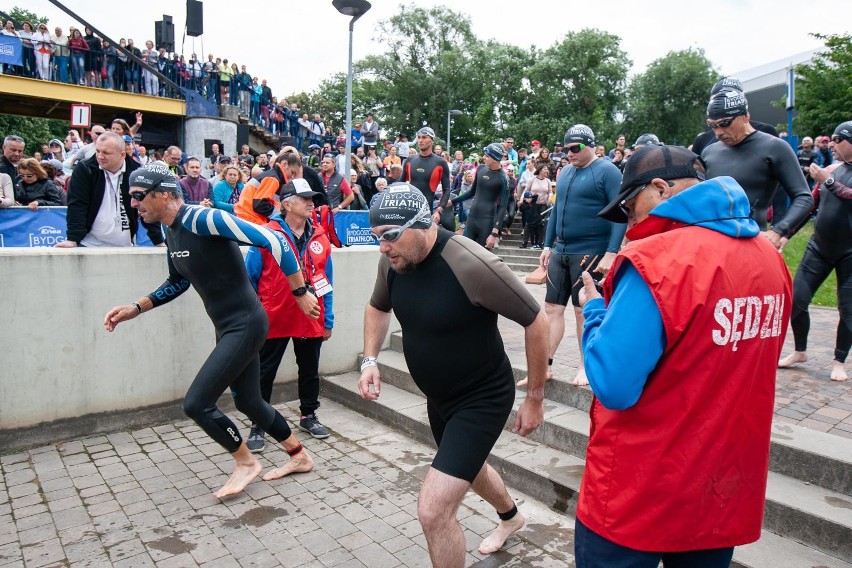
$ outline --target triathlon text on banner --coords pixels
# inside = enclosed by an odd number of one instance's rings
[[[335,230],[343,246],[360,245],[378,245],[378,241],[373,237],[370,230],[369,215],[369,211],[348,211],[344,210],[339,212],[334,215],[334,222]]]

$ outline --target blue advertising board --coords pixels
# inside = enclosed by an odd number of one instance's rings
[[[347,211],[343,210],[335,214],[334,219],[335,230],[341,242],[344,246],[358,245],[378,245],[378,241],[373,237],[370,231],[369,215],[369,211]]]
[[[20,66],[23,65],[22,48],[22,42],[20,38],[0,34],[0,64],[7,64]]]
[[[0,210],[0,247],[52,247],[66,239],[66,207],[41,207],[36,211],[32,211],[25,207],[13,207]],[[145,230],[141,225],[137,235],[137,242],[139,246],[153,246]]]

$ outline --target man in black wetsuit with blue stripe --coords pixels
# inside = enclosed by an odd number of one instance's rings
[[[262,466],[247,448],[236,425],[215,406],[219,396],[230,386],[236,407],[283,445],[291,458],[286,464],[267,473],[264,480],[276,479],[290,473],[311,471],[313,461],[292,433],[285,419],[261,397],[259,378],[259,351],[266,338],[268,326],[267,317],[248,278],[238,242],[267,249],[281,266],[300,309],[314,319],[320,315],[317,299],[305,284],[297,258],[284,239],[268,229],[241,220],[223,211],[185,204],[177,180],[161,161],[136,170],[130,178],[131,206],[135,208],[146,223],[163,223],[168,255],[169,277],[157,290],[128,305],[115,307],[106,314],[104,324],[107,331],[113,331],[117,325],[172,300],[194,285],[216,330],[217,344],[191,384],[183,403],[184,412],[231,454],[237,464],[232,476],[214,496],[221,498],[241,492],[262,470]]]

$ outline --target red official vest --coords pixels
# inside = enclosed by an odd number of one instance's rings
[[[673,552],[728,547],[756,541],[760,536],[766,488],[777,364],[790,316],[792,297],[790,276],[782,258],[763,237],[735,239],[711,230],[651,217],[635,228],[652,229],[654,234],[626,246],[616,259],[610,273],[615,275],[624,259],[630,261],[648,285],[661,314],[666,336],[666,348],[635,406],[622,411],[607,410],[595,398],[591,408],[590,436],[576,517],[592,531],[620,545],[643,551]],[[607,303],[612,295],[612,278],[607,278],[603,287]]]
[[[298,307],[286,278],[270,253],[265,249],[260,249],[262,257],[262,271],[258,284],[258,296],[269,318],[269,330],[267,338],[297,337],[302,338],[322,336],[324,331],[325,305],[322,298],[319,298],[320,316],[315,320],[308,318]],[[325,275],[326,266],[331,253],[331,246],[321,225],[313,224],[314,232],[305,247],[304,252],[300,258],[305,283],[312,283],[315,276],[319,274]],[[267,228],[284,234],[293,250],[297,251],[295,244],[290,236],[275,219],[263,225]]]

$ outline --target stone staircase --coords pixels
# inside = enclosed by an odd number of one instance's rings
[[[493,250],[494,254],[501,257],[510,269],[516,272],[527,274],[535,270],[538,266],[538,259],[542,250],[532,249],[520,249],[523,242],[521,234],[520,218],[518,217],[513,225],[511,229],[513,234],[502,237],[497,248]]]
[[[736,548],[733,566],[745,568],[827,568],[852,567],[852,440],[784,423],[775,423],[772,434],[771,459],[763,533],[759,542]],[[514,411],[488,462],[501,473],[506,483],[547,504],[556,511],[573,517],[582,475],[589,428],[588,410],[592,392],[586,387],[575,387],[557,378],[546,386],[545,423],[528,439],[510,432],[514,419]],[[396,333],[391,336],[390,348],[381,352],[379,362],[383,384],[380,398],[375,402],[362,400],[357,390],[358,372],[352,372],[324,378],[324,396],[391,427],[420,442],[433,445],[427,419],[425,399],[410,377],[402,352],[402,334]],[[512,360],[515,377],[522,378],[526,373],[524,360]],[[519,390],[516,399],[516,409],[525,395]],[[573,547],[571,533],[564,538]]]

